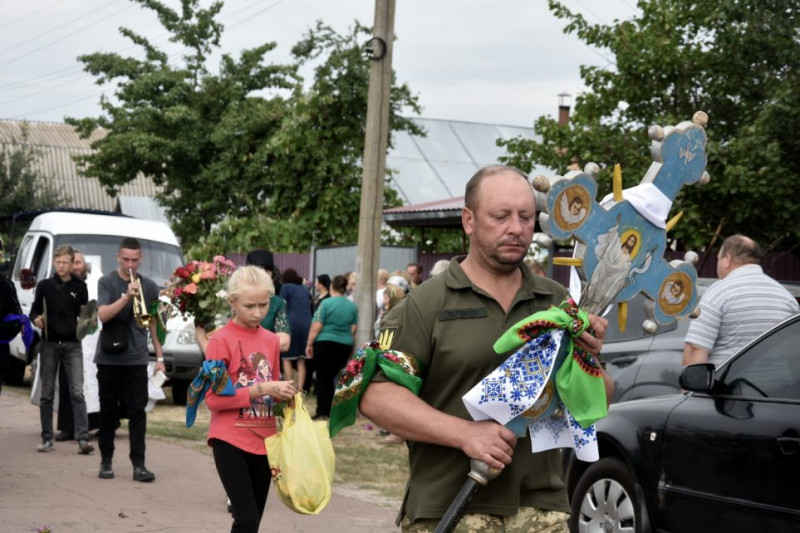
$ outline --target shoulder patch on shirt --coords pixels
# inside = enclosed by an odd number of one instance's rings
[[[391,349],[397,333],[398,329],[397,327],[393,327],[389,328],[382,328],[379,332],[377,342],[378,340],[379,345],[382,350],[387,350]]]
[[[439,321],[445,321],[466,318],[482,318],[488,316],[488,311],[484,308],[466,308],[464,309],[449,309],[439,310],[437,317]]]

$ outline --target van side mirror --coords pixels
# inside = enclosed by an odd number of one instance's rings
[[[26,290],[33,289],[36,285],[36,277],[34,273],[31,269],[26,268],[21,270],[20,275],[20,284],[22,288]]]
[[[684,368],[680,376],[679,381],[681,388],[689,391],[711,393],[715,371],[715,365],[711,363],[705,363],[690,365]]]

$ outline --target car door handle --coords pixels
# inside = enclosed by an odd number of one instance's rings
[[[607,364],[611,364],[618,367],[623,367],[628,366],[636,362],[639,356],[633,355],[623,356],[616,357],[610,360],[606,361]]]
[[[800,437],[795,437],[781,436],[776,439],[779,447],[782,453],[786,455],[792,455],[796,453],[800,447]]]

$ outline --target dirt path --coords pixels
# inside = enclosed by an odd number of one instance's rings
[[[35,532],[44,525],[50,526],[52,533],[83,533],[218,532],[230,530],[231,519],[225,508],[225,498],[210,455],[177,444],[152,438],[147,440],[147,465],[158,477],[151,485],[131,481],[131,468],[127,458],[127,432],[118,433],[115,465],[116,479],[100,480],[97,475],[100,460],[98,451],[89,456],[78,455],[76,442],[57,443],[54,451],[44,454],[34,451],[40,440],[38,408],[16,390],[4,388],[0,400],[0,500],[1,530],[11,532]],[[328,507],[318,516],[298,515],[287,509],[271,490],[261,531],[328,533],[343,531],[371,533],[397,531],[393,523],[397,508],[395,503],[377,501],[374,496],[352,488],[334,486],[334,494]]]

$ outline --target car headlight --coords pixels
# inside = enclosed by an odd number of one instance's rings
[[[178,331],[176,338],[176,343],[183,345],[192,345],[196,343],[195,332],[194,324],[190,323],[185,327]]]

